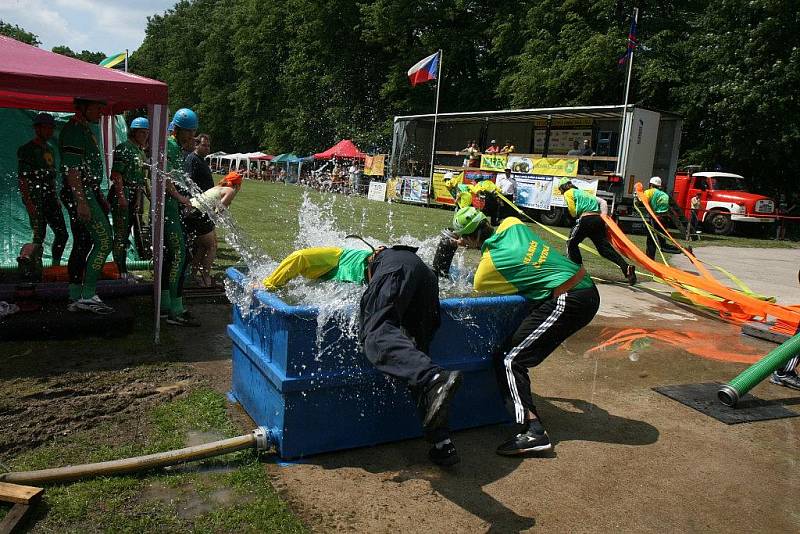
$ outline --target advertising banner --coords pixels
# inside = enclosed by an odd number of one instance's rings
[[[596,196],[598,187],[598,180],[584,180],[573,178],[570,181],[578,188],[591,194]],[[552,195],[551,206],[566,207],[566,204],[560,192],[557,187],[552,187]],[[556,177],[553,177],[556,184],[560,178]]]
[[[383,201],[386,199],[387,183],[381,182],[371,181],[369,185],[368,195],[367,196],[369,200]]]
[[[476,183],[485,180],[489,180],[494,181],[496,176],[495,172],[476,170],[468,170],[464,172],[464,183]]]
[[[369,176],[383,176],[385,169],[385,162],[386,154],[379,154],[372,156],[366,156],[364,170],[364,175]]]
[[[573,141],[578,141],[580,147],[584,139],[592,140],[592,130],[589,126],[588,128],[565,129],[551,129],[549,144],[549,153],[554,154],[565,154],[570,150],[574,148]],[[534,151],[537,153],[542,153],[546,135],[545,129],[537,124],[534,136]]]
[[[532,174],[547,176],[553,176],[572,177],[577,175],[578,167],[578,160],[571,158],[539,158],[534,160],[534,164]]]
[[[538,176],[530,174],[516,174],[516,184],[515,204],[525,207],[542,210],[550,210],[552,200],[555,178],[551,176]]]
[[[449,169],[435,168],[434,170],[432,182],[432,192],[433,190],[432,202],[444,205],[454,205],[455,201],[453,196],[444,184],[444,177],[448,170]],[[463,180],[463,171],[456,172],[454,171],[448,171],[453,172],[453,176],[456,180],[460,179]]]
[[[401,188],[404,181],[400,178],[393,178],[386,181],[386,198],[389,202],[400,199],[401,193]]]
[[[426,177],[403,177],[402,200],[415,203],[427,203],[429,194],[429,179]]]
[[[533,172],[534,166],[534,162],[533,158],[522,156],[510,155],[507,164],[511,169],[513,173],[528,174]]]
[[[504,154],[483,154],[481,157],[480,169],[484,170],[500,172],[504,171],[508,160],[508,156]]]

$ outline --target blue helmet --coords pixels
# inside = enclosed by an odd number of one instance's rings
[[[149,129],[149,120],[145,117],[136,117],[131,123],[130,128],[131,130],[136,129]]]
[[[175,112],[172,121],[175,127],[191,130],[196,130],[198,126],[198,117],[196,113],[190,109],[186,108],[181,108]]]

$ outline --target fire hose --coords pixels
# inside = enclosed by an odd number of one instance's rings
[[[12,472],[0,474],[0,481],[10,483],[35,485],[76,480],[91,477],[123,474],[163,467],[198,460],[251,448],[262,452],[270,448],[270,439],[268,430],[264,427],[259,427],[250,433],[236,437],[181,449],[130,458],[102,462],[31,471]]]

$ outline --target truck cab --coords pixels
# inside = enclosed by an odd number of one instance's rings
[[[698,218],[709,232],[721,235],[729,235],[737,224],[773,223],[776,219],[768,215],[775,215],[775,202],[768,197],[748,192],[744,178],[736,174],[721,172],[695,172],[683,171],[676,173],[673,193],[673,197],[688,219],[691,211],[691,200],[695,195],[700,194],[700,208],[698,212]]]

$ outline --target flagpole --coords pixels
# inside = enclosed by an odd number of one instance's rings
[[[626,147],[624,157],[622,159],[623,151],[623,144],[628,135],[627,130],[627,111],[629,99],[629,95],[632,73],[633,59],[634,61],[635,46],[631,46],[630,41],[627,46],[630,51],[628,62],[628,67],[622,116],[621,131],[618,150],[618,156],[622,161],[618,159],[617,166],[617,172],[622,178],[624,183],[627,171],[627,166],[628,152]],[[634,25],[638,30],[638,21],[639,9],[635,6],[633,15],[634,21]],[[628,35],[628,41],[632,37]]]
[[[128,72],[128,49],[126,49],[125,52],[125,62],[124,66],[125,72]]]
[[[433,174],[435,151],[438,117],[439,98],[441,82],[442,61],[443,53],[441,49],[438,51],[439,57],[437,75],[437,83],[436,98],[433,130],[432,139],[432,150],[430,162],[430,178],[433,179]]]

